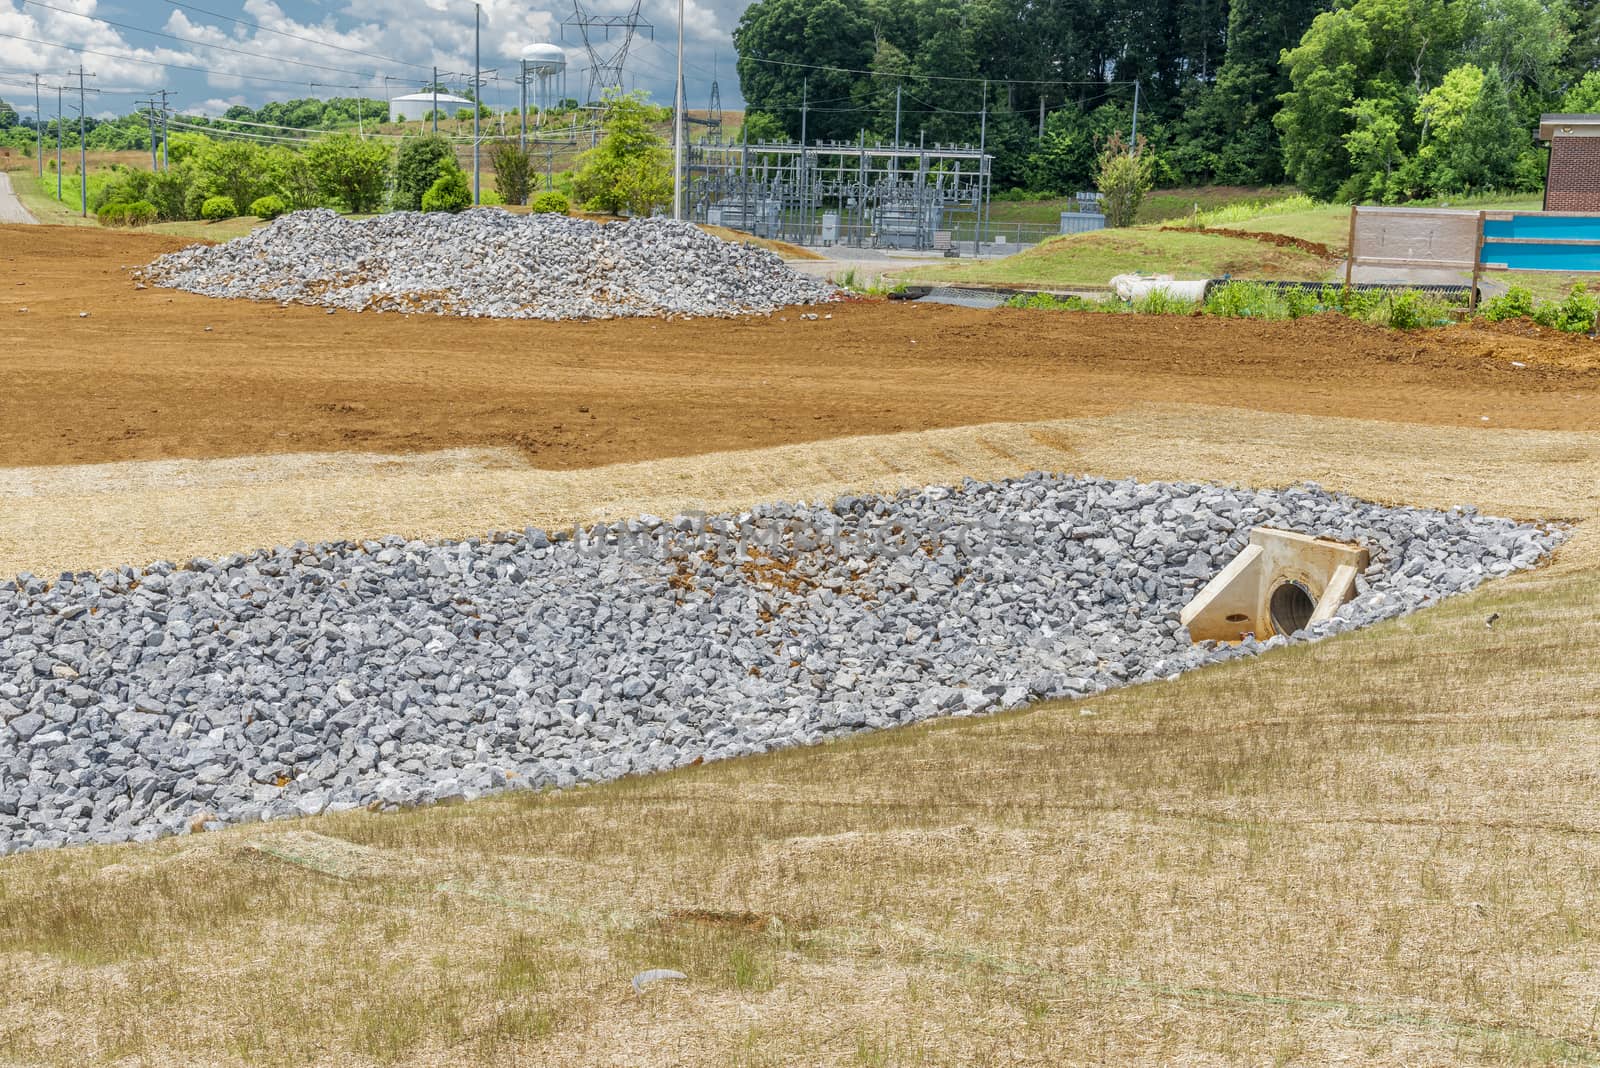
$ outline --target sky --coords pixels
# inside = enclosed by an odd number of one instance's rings
[[[45,118],[55,115],[55,85],[69,84],[75,96],[79,64],[89,75],[88,113],[105,118],[135,110],[152,89],[168,89],[170,106],[189,114],[219,114],[235,103],[255,107],[270,99],[363,95],[382,99],[418,90],[431,79],[430,67],[460,74],[440,80],[460,88],[473,65],[474,3],[461,0],[109,0],[0,0],[0,95],[26,117],[33,111],[33,73],[43,74]],[[523,46],[539,42],[557,43],[568,56],[568,95],[585,96],[588,57],[577,29],[560,25],[573,11],[570,0],[482,0],[481,54],[486,79],[481,98],[492,106],[514,107],[517,102],[516,68]],[[741,107],[730,34],[747,3],[742,0],[684,0],[686,106],[706,108],[715,72],[725,109]],[[660,103],[671,103],[676,52],[677,0],[643,0],[641,15],[654,25],[654,40],[643,30],[635,37],[626,66],[627,87],[649,90]],[[585,9],[597,15],[626,14],[632,0],[584,0]]]

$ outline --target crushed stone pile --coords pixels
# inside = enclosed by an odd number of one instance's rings
[[[323,209],[291,213],[240,238],[215,246],[194,245],[160,257],[134,274],[141,282],[210,296],[308,304],[355,311],[389,311],[475,317],[559,320],[631,317],[707,317],[765,313],[790,305],[809,305],[837,299],[837,291],[824,282],[795,271],[770,251],[718,239],[693,225],[656,217],[604,223],[552,214],[518,215],[492,208],[469,210],[458,214],[398,212],[357,220]]]
[[[534,529],[440,544],[392,538],[277,548],[218,560],[64,576],[53,586],[25,574],[0,589],[0,853],[76,842],[140,840],[202,827],[363,807],[388,808],[478,796],[494,789],[563,787],[789,746],[936,717],[991,713],[1041,699],[1078,697],[1394,617],[1537,562],[1563,539],[1562,532],[1474,513],[1385,507],[1307,487],[1270,491],[1041,475],[816,504],[779,503],[738,515],[651,517],[555,535]],[[1366,544],[1373,556],[1354,601],[1308,631],[1235,645],[1191,644],[1178,611],[1264,524]]]

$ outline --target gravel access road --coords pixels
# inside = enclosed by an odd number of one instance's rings
[[[37,222],[23,206],[12,188],[9,175],[0,172],[0,223],[19,224],[33,224]]]

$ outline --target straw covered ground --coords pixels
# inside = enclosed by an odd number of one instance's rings
[[[338,438],[339,418],[283,401],[285,437],[223,395],[246,381],[235,357],[166,345],[146,370],[77,380],[86,429],[68,444],[61,411],[0,397],[0,573],[135,563],[364,532],[458,535],[995,476],[1035,469],[1265,485],[1310,480],[1387,503],[1472,504],[1501,515],[1575,523],[1575,534],[1547,566],[1373,629],[1067,704],[936,723],[602,786],[393,813],[361,812],[206,833],[136,846],[55,849],[0,860],[0,1064],[831,1065],[1068,1063],[1589,1063],[1600,1059],[1600,383],[1587,343],[1475,331],[1401,339],[1363,328],[1342,333],[1344,374],[1315,374],[1307,353],[1336,347],[1333,325],[1158,325],[1199,332],[1222,386],[1156,326],[1009,314],[852,308],[823,325],[841,347],[744,349],[795,324],[661,324],[674,345],[708,354],[676,377],[665,356],[641,355],[629,391],[625,339],[603,327],[547,337],[571,347],[516,363],[499,326],[350,318],[355,331],[411,332],[416,382],[435,382],[431,428],[404,443],[404,397],[380,389],[393,350],[374,345],[317,360],[309,347],[266,354],[251,374],[265,397],[298,381],[308,397],[332,374],[384,409],[370,437]],[[598,408],[596,392],[633,400],[610,433],[531,451],[440,369],[461,338],[478,339],[521,401]],[[53,371],[77,374],[42,332],[5,365],[51,397]],[[718,395],[719,374],[763,373],[786,399],[763,414],[757,397]],[[298,311],[256,307],[265,336],[294,340]],[[862,357],[893,328],[938,349]],[[187,428],[180,413],[209,399],[237,413]],[[639,991],[629,982],[650,968],[689,976]],[[147,429],[117,445],[118,419]]]

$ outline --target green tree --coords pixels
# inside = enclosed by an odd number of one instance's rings
[[[396,156],[395,173],[394,209],[400,210],[422,211],[422,197],[445,172],[459,169],[451,143],[443,137],[430,135],[403,140]]]
[[[302,210],[322,206],[324,201],[306,154],[284,146],[275,146],[265,151],[262,163],[263,178],[274,194],[283,198],[292,210]]]
[[[759,0],[745,9],[733,34],[740,85],[748,106],[779,118],[791,139],[799,137],[801,100],[808,96],[811,101],[849,101],[855,93],[859,76],[848,71],[865,69],[872,60],[876,34],[866,6],[849,0]],[[849,139],[859,130],[859,116],[835,104],[809,118],[807,138]]]
[[[493,145],[489,151],[490,163],[494,171],[496,190],[505,203],[515,205],[526,204],[531,189],[533,176],[533,165],[530,153],[513,142],[504,140]]]
[[[336,134],[316,141],[306,151],[306,160],[314,177],[319,194],[324,200],[336,202],[352,213],[371,213],[382,207],[391,160],[390,147],[380,142],[362,140],[352,134]]]
[[[582,166],[574,182],[574,191],[587,210],[616,214],[625,211],[635,215],[646,215],[671,199],[672,181],[664,140],[649,125],[650,110],[639,93],[625,94],[607,92],[603,120],[605,134],[597,145],[582,156]]]
[[[1396,173],[1405,160],[1400,144],[1401,123],[1392,100],[1376,100],[1363,98],[1345,110],[1353,125],[1342,141],[1353,171],[1340,187],[1340,198],[1345,200],[1388,202],[1396,199],[1399,192]]]
[[[1417,155],[1420,172],[1431,193],[1446,193],[1510,187],[1521,148],[1509,99],[1497,69],[1484,71],[1469,63],[1448,71],[1440,85],[1423,96],[1415,116],[1425,132]],[[1527,131],[1521,140],[1532,141]]]
[[[421,203],[423,212],[458,212],[472,206],[472,193],[465,174],[459,166],[453,166],[441,174],[430,188],[423,195]]]
[[[233,141],[207,141],[195,151],[191,163],[194,185],[202,200],[215,197],[226,197],[233,205],[250,203],[258,196],[271,191],[263,181],[262,150],[252,143]]]
[[[751,110],[746,112],[740,137],[751,142],[780,142],[787,139],[787,135],[782,122],[767,112]]]
[[[1153,185],[1154,159],[1148,151],[1142,134],[1133,144],[1123,140],[1120,131],[1112,134],[1101,152],[1096,180],[1108,226],[1118,227],[1132,225],[1144,196]]]
[[[1571,86],[1560,100],[1559,112],[1578,114],[1600,112],[1600,70],[1592,70],[1585,74],[1577,84]]]

